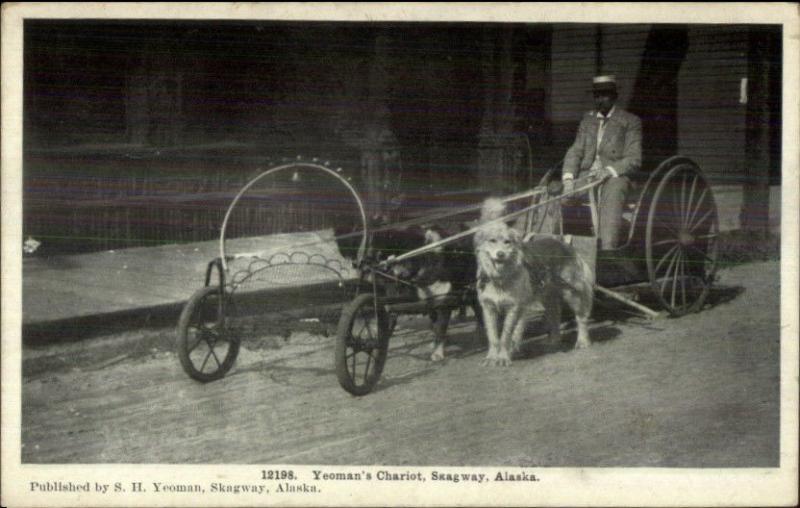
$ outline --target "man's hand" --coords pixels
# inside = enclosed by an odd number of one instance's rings
[[[574,188],[574,179],[570,178],[568,179],[563,179],[562,184],[563,182],[563,193],[565,194],[569,194],[573,192]]]
[[[611,168],[607,166],[607,167],[594,170],[590,171],[589,175],[591,178],[596,179],[605,180],[605,179],[618,176],[615,171]]]

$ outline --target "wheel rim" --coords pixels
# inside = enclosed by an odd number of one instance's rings
[[[357,388],[368,386],[374,383],[376,377],[380,375],[381,365],[385,357],[386,318],[378,309],[377,303],[373,300],[359,307],[352,320],[345,347],[344,358],[349,377]]]
[[[647,224],[646,252],[649,277],[656,295],[666,309],[674,315],[680,315],[697,310],[703,303],[713,282],[717,265],[718,236],[719,232],[717,210],[710,186],[694,166],[687,164],[681,164],[670,170],[661,181],[653,197]]]
[[[187,327],[186,338],[186,355],[193,369],[200,374],[210,376],[221,370],[226,370],[229,359],[234,353],[235,343],[235,335],[231,327],[231,317],[225,315],[232,310],[232,306],[224,304],[218,293],[211,293],[201,299]]]

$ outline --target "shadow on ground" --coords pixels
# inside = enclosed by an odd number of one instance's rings
[[[50,373],[69,371],[73,369],[97,370],[118,362],[145,357],[161,352],[173,352],[175,347],[175,328],[162,322],[159,327],[145,326],[140,322],[132,323],[123,321],[98,330],[98,339],[69,344],[50,353],[51,341],[25,343],[22,351],[35,354],[24,354],[22,365],[23,378],[29,379]],[[284,331],[277,335],[267,334],[259,327],[253,327],[249,336],[243,340],[242,346],[252,351],[277,350],[297,345],[291,338],[293,332],[304,332],[320,336],[320,346],[291,352],[276,360],[265,359],[236,369],[231,375],[256,371],[271,376],[275,382],[283,385],[309,387],[322,377],[335,376],[332,351],[336,339],[329,322],[309,322],[295,319],[270,327],[270,331]],[[486,339],[474,329],[473,320],[455,324],[455,329],[448,334],[447,358],[442,362],[434,363],[429,360],[432,337],[428,319],[421,317],[396,331],[391,340],[387,362],[405,361],[416,367],[397,375],[387,376],[375,387],[376,391],[409,383],[434,372],[452,360],[483,354],[486,350]],[[590,331],[592,343],[608,343],[621,336],[620,325],[629,324],[656,331],[670,324],[665,320],[651,320],[617,302],[598,295],[595,302]],[[552,345],[545,342],[545,329],[540,320],[533,320],[516,359],[527,360],[573,349],[577,336],[573,320],[564,322],[561,344]],[[701,312],[731,302],[744,293],[745,288],[738,286],[718,286],[712,288]],[[643,290],[639,302],[659,308]],[[316,354],[323,358],[309,358]]]

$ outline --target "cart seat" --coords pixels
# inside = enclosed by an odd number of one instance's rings
[[[592,201],[588,191],[579,195],[563,200],[561,209],[563,230],[565,234],[571,234],[587,236],[596,234],[593,227],[592,208]],[[631,175],[631,185],[627,193],[625,205],[623,205],[620,238],[626,238],[637,206],[637,198],[639,194],[639,190],[649,178],[649,173],[638,171]]]

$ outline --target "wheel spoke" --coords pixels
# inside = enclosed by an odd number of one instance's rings
[[[685,217],[684,226],[688,226],[689,216],[689,212],[692,208],[693,199],[694,193],[696,186],[696,184],[699,178],[696,174],[695,176],[690,190],[689,197],[687,203],[686,215]]]
[[[679,249],[673,257],[664,275],[662,282],[660,291],[662,295],[670,276],[670,274],[681,251]]]
[[[373,335],[372,322],[373,318],[367,310],[363,317],[363,321],[364,325],[361,331],[362,332],[366,331],[366,337],[359,332],[359,339],[365,339],[370,340],[374,338]]]
[[[197,339],[196,340],[192,346],[188,347],[187,348],[187,354],[189,354],[193,352],[197,347],[200,343],[204,341],[204,337],[203,337],[202,333],[198,333]]]
[[[652,243],[652,246],[656,246],[663,245],[678,243],[677,239],[670,238],[670,239],[661,240],[656,242]]]
[[[363,320],[354,320],[353,325],[351,329],[351,337],[356,337],[360,336],[361,332],[362,332],[364,327],[364,323]]]
[[[356,330],[356,324],[354,323],[353,329],[351,332],[349,337],[352,343],[354,344],[360,340],[360,337],[363,331],[363,325],[360,325],[360,329]]]
[[[697,213],[700,209],[700,207],[704,200],[706,195],[709,188],[706,186],[698,199],[696,207],[693,210],[687,222],[688,224],[692,224]]]
[[[372,352],[370,350],[367,355],[367,361],[365,369],[365,373],[364,376],[366,380],[369,375],[369,370],[371,362],[373,358],[372,356]]]
[[[364,332],[366,332],[366,339],[372,339],[372,332],[370,324],[368,319],[362,319],[361,326],[356,335],[358,341],[364,341]]]
[[[689,231],[692,232],[696,230],[703,222],[705,222],[708,217],[714,212],[714,208],[709,208],[705,214],[692,226],[690,227]]]
[[[677,237],[678,236],[679,236],[676,230],[670,225],[664,222],[660,217],[656,217],[656,220],[664,227]]]
[[[214,358],[217,364],[217,368],[219,368],[222,366],[222,362],[221,362],[216,354],[214,349],[212,347],[211,352],[211,354]]]
[[[219,334],[209,329],[208,328],[207,333],[202,334],[202,340],[208,345],[209,349],[213,350],[219,338]],[[211,341],[213,337],[213,342]]]
[[[685,285],[686,273],[686,264],[682,257],[681,268],[681,287],[683,307],[686,307],[686,289]]]
[[[675,299],[679,268],[682,263],[683,259],[683,250],[679,251],[677,256],[680,260],[676,265],[674,274],[672,280],[671,305],[675,309]]]
[[[690,248],[699,254],[704,258],[704,260],[712,264],[712,266],[715,262],[715,260],[709,257],[706,252],[703,251],[696,247],[697,246],[690,245],[689,248]]]
[[[709,240],[717,238],[720,235],[717,233],[708,233],[710,234],[697,235],[693,238],[698,239],[709,239]]]
[[[208,360],[213,352],[213,349],[209,349],[209,351],[206,355],[204,360],[199,370],[199,372],[204,372],[205,367],[208,361]]]
[[[679,247],[677,244],[668,250],[658,263],[655,268],[653,273],[656,278],[657,278],[658,271],[667,258],[671,256],[674,251]]]
[[[688,214],[688,210],[684,208],[687,206],[686,199],[686,182],[687,174],[683,172],[681,183],[681,193],[680,208],[680,216],[681,224],[685,225],[686,221],[686,217]]]

